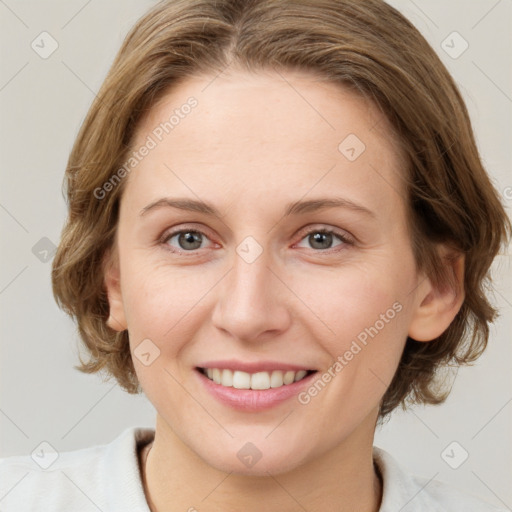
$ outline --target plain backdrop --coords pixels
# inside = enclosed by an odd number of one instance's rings
[[[98,376],[85,375],[74,369],[79,343],[74,324],[57,308],[52,297],[50,278],[52,249],[58,242],[66,211],[61,186],[67,158],[80,125],[128,29],[155,1],[146,0],[65,0],[0,0],[0,114],[1,166],[0,201],[1,252],[0,263],[1,358],[0,367],[0,456],[31,453],[44,439],[61,451],[109,442],[129,425],[154,426],[155,411],[144,396],[127,395],[112,381],[103,383]],[[460,369],[448,401],[441,406],[414,409],[405,414],[399,412],[376,434],[376,444],[387,450],[416,474],[444,481],[498,505],[512,507],[512,431],[511,322],[512,304],[510,256],[500,255],[494,266],[496,289],[493,297],[502,314],[493,328],[487,353],[472,367]],[[422,32],[441,57],[459,85],[469,108],[482,157],[507,207],[512,204],[512,77],[512,0],[394,0],[390,3],[401,10]],[[48,32],[59,47],[45,59],[32,48],[42,32]]]

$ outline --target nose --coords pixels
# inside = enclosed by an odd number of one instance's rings
[[[218,286],[218,296],[212,318],[213,324],[219,329],[230,334],[233,338],[245,341],[261,341],[270,337],[274,337],[287,330],[291,322],[290,305],[290,292],[272,269],[271,264],[264,251],[255,261],[249,263],[239,256],[235,255],[233,267]]]

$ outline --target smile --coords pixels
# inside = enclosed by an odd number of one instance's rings
[[[265,371],[250,373],[236,370],[213,368],[199,368],[202,374],[212,381],[224,387],[229,387],[237,389],[265,390],[272,388],[279,388],[299,381],[316,371],[314,370],[305,370],[293,371],[275,370],[271,372]]]

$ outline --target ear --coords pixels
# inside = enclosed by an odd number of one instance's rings
[[[119,260],[116,248],[108,249],[103,258],[103,268],[104,282],[107,293],[109,305],[109,317],[106,323],[112,329],[118,331],[123,331],[127,329],[127,326],[121,292],[120,279]]]
[[[441,260],[445,267],[444,271],[445,281],[435,284],[427,276],[419,286],[416,293],[417,301],[408,333],[409,337],[417,341],[424,342],[432,341],[440,336],[450,325],[459,311],[464,301],[465,296],[464,287],[464,265],[465,259],[463,254],[454,252],[442,247],[440,251]]]

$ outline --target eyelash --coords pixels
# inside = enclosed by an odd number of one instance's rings
[[[333,229],[321,228],[313,228],[303,234],[298,243],[300,243],[310,235],[318,233],[327,234],[331,234],[338,238],[342,242],[336,246],[325,249],[319,249],[309,248],[316,253],[330,254],[340,250],[347,245],[354,245],[354,240],[345,234]],[[196,249],[188,251],[184,250],[178,250],[171,247],[167,242],[175,236],[184,233],[190,232],[199,234],[208,239],[209,239],[207,234],[199,229],[195,228],[181,228],[181,229],[165,233],[160,239],[160,241],[166,248],[168,250],[176,254],[183,254],[192,256],[197,255],[197,252],[201,249]],[[341,249],[336,248],[341,246]]]

